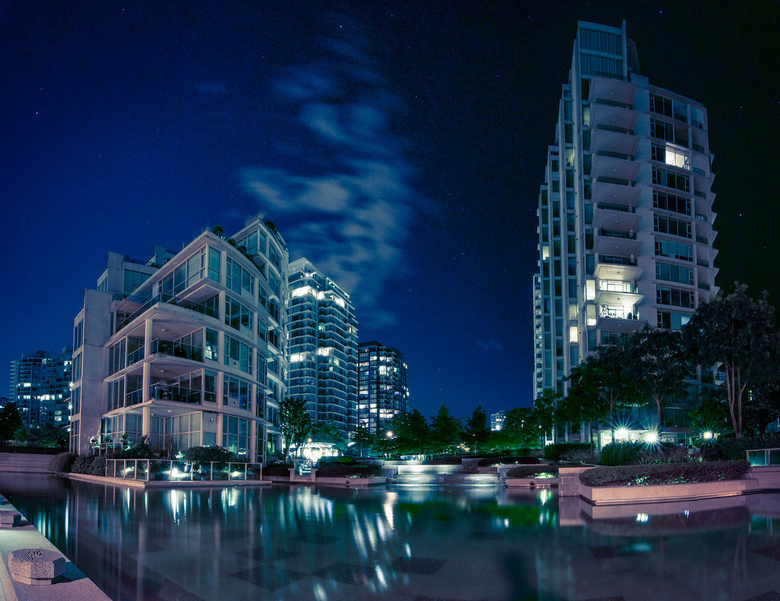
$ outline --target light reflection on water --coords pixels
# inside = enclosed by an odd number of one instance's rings
[[[102,486],[47,477],[0,475],[0,493],[6,493],[17,508],[111,597],[131,601],[155,601],[172,598],[218,600],[256,599],[333,601],[352,597],[356,590],[372,599],[395,598],[399,595],[467,599],[561,599],[618,596],[630,600],[632,568],[623,562],[623,577],[613,576],[614,557],[644,558],[647,563],[637,565],[638,574],[657,564],[689,574],[680,562],[706,555],[711,566],[697,566],[700,587],[715,587],[701,598],[729,600],[737,585],[747,578],[731,572],[736,552],[743,558],[748,543],[759,549],[780,543],[780,502],[767,496],[753,501],[762,503],[764,517],[752,515],[744,505],[720,511],[682,511],[666,516],[644,513],[593,522],[580,510],[563,520],[556,492],[546,489],[517,491],[458,488],[413,488],[356,490],[301,487],[230,488],[145,491]],[[577,589],[591,580],[606,590]],[[669,574],[657,574],[658,582],[669,582]],[[777,517],[766,517],[777,506]],[[758,561],[772,561],[754,553]]]

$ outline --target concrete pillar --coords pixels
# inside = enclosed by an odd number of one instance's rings
[[[147,405],[142,408],[142,437],[150,437],[151,412],[151,408]]]

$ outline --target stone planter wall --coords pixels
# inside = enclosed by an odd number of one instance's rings
[[[655,485],[643,486],[590,487],[580,483],[580,495],[594,505],[602,505],[678,501],[732,496],[736,496],[758,489],[758,480],[751,478],[741,480],[687,484]]]
[[[549,488],[555,486],[559,486],[560,478],[516,478],[506,477],[505,482],[506,486],[509,487]]]

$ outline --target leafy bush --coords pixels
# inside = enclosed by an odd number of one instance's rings
[[[357,462],[354,456],[337,456],[335,457],[324,457],[320,458],[319,463],[320,466],[326,463],[333,464],[351,465]]]
[[[289,470],[295,466],[291,463],[275,463],[264,466],[263,471],[263,476],[289,477]]]
[[[780,448],[780,434],[767,434],[740,438],[721,436],[718,440],[717,446],[722,454],[723,460],[744,460],[746,457],[746,451],[754,449]]]
[[[589,449],[574,449],[567,451],[561,455],[559,461],[572,464],[597,464],[599,461],[599,456],[598,451]]]
[[[224,448],[216,446],[199,446],[193,447],[186,450],[183,455],[184,460],[196,463],[220,462],[222,463],[235,462],[236,458],[234,454]]]
[[[544,447],[544,458],[553,461],[558,461],[563,454],[569,451],[577,449],[590,449],[590,445],[586,443],[554,443]]]
[[[100,476],[105,476],[105,472],[106,462],[104,457],[93,455],[88,456],[80,456],[76,458],[71,467],[71,473]]]
[[[640,459],[641,453],[644,447],[644,443],[632,442],[613,442],[603,447],[600,453],[600,464],[607,466],[614,466],[634,464],[640,463]]]
[[[144,441],[135,444],[127,450],[114,450],[107,453],[106,458],[111,459],[154,459],[158,458],[158,452],[144,440]]]
[[[493,466],[511,464],[522,464],[526,465],[539,464],[541,460],[535,457],[521,456],[512,456],[504,457],[490,457],[482,459],[478,462],[478,466],[481,467]]]
[[[507,471],[506,476],[512,478],[524,478],[557,477],[558,473],[558,465],[550,464],[545,465],[531,466],[521,466],[513,468]]]
[[[65,452],[67,453],[61,453],[51,460],[48,466],[48,470],[55,473],[69,473],[77,457],[77,454]]]
[[[382,470],[380,465],[372,464],[362,464],[346,465],[335,463],[323,463],[317,468],[316,477],[323,477],[358,478],[377,477],[381,476]]]
[[[629,486],[710,482],[742,479],[751,467],[747,461],[727,461],[725,462],[701,462],[673,463],[646,465],[627,465],[611,467],[599,467],[584,471],[580,475],[580,482],[588,486]]]

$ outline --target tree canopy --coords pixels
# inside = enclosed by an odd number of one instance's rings
[[[300,445],[305,442],[313,427],[310,415],[306,408],[306,403],[304,399],[299,397],[289,397],[280,402],[279,413],[281,426],[281,430],[284,440],[284,457],[288,457],[291,445]]]

